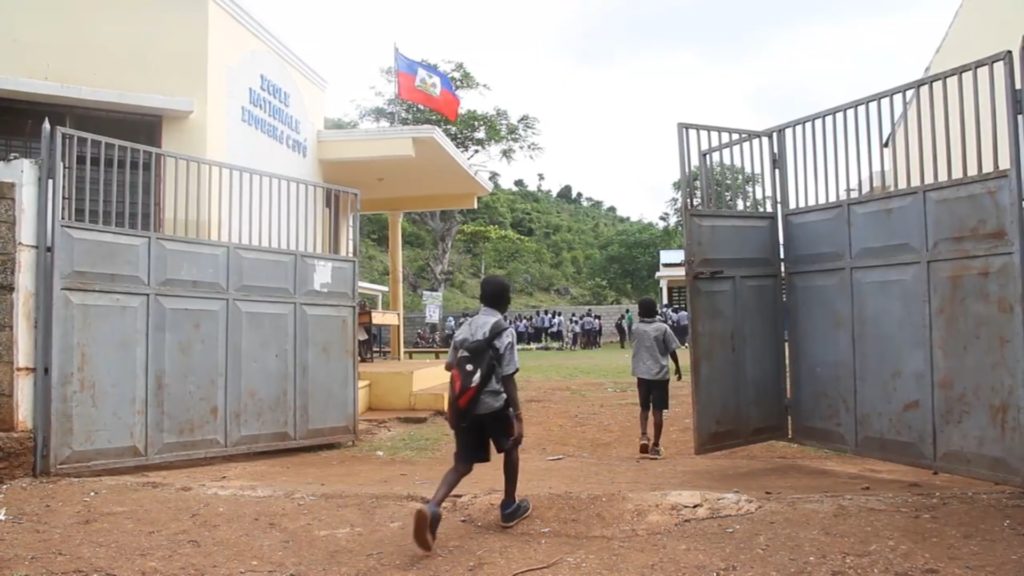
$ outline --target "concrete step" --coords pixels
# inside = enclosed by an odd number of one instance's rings
[[[437,384],[431,387],[416,391],[412,395],[412,399],[413,409],[419,411],[428,411],[442,413],[447,410],[449,390],[449,384],[446,382],[442,384]]]
[[[396,421],[406,423],[426,423],[433,415],[427,412],[407,410],[370,410],[360,416],[360,422],[374,423]]]
[[[365,413],[369,410],[370,404],[370,388],[371,382],[368,380],[358,380],[358,401],[359,413],[360,415]]]
[[[404,410],[415,409],[414,394],[442,385],[447,386],[449,375],[444,369],[443,363],[435,362],[403,362],[384,362],[360,366],[360,378],[370,381],[369,392],[369,409],[374,410]],[[436,400],[426,400],[428,406],[435,406]],[[431,411],[435,408],[423,408]]]

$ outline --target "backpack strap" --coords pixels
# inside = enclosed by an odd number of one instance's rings
[[[499,318],[492,324],[485,340],[488,346],[493,346],[494,342],[508,329],[508,327],[503,320]]]

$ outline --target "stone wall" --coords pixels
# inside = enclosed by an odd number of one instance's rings
[[[15,184],[10,182],[0,182],[0,432],[13,432],[16,428],[16,412],[14,382],[14,348],[13,344],[14,306],[14,294],[17,247],[15,229]]]
[[[15,373],[15,293],[18,249],[16,224],[17,212],[16,196],[18,188],[15,183],[0,181],[0,482],[31,474],[33,469],[34,447],[32,432],[18,431],[19,423]]]
[[[34,445],[32,433],[26,432],[0,432],[0,482],[31,475],[33,471]]]

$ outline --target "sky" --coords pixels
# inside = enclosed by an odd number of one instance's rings
[[[472,0],[288,0],[238,0],[328,81],[327,115],[354,117],[357,105],[373,102],[372,87],[381,85],[380,68],[391,65],[394,45],[412,59],[459,60],[492,89],[484,96],[464,96],[462,106],[475,108],[504,107],[514,115],[526,113],[539,117],[543,153],[536,158],[488,166],[500,173],[505,186],[518,177],[533,185],[542,172],[550,189],[566,184],[635,218],[655,220],[671,194],[671,184],[679,175],[676,122],[691,122],[751,129],[763,129],[921,77],[959,5],[959,0],[524,0],[513,3]]]

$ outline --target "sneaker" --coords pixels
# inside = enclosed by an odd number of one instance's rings
[[[430,552],[433,550],[436,538],[436,534],[441,520],[442,515],[440,510],[429,505],[425,505],[417,509],[414,518],[414,530],[413,534],[415,542],[420,549],[426,552]]]
[[[663,457],[664,453],[663,449],[660,445],[651,446],[649,453],[649,458],[655,460],[659,460]]]
[[[650,449],[650,442],[649,438],[644,434],[640,439],[639,448],[639,454],[645,455],[649,453]]]
[[[500,523],[503,528],[512,528],[524,519],[528,517],[532,511],[532,507],[529,501],[525,499],[521,499],[508,506],[502,505],[500,508]]]

